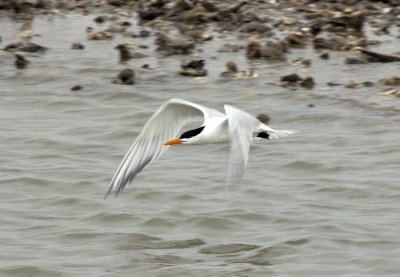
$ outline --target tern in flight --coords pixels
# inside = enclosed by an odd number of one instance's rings
[[[289,135],[295,133],[295,131],[285,130],[275,130],[262,123],[256,118],[248,113],[230,105],[224,105],[225,113],[184,100],[175,98],[164,102],[161,106],[149,119],[123,159],[113,178],[109,189],[104,197],[108,197],[112,192],[116,196],[123,190],[125,186],[133,180],[137,174],[143,170],[143,168],[159,158],[171,145],[186,144],[190,145],[216,143],[230,143],[230,154],[228,172],[227,185],[237,184],[240,180],[244,172],[248,160],[250,144],[255,140],[274,139]],[[184,132],[177,138],[180,130],[187,124],[196,121],[204,122],[199,128],[194,129]]]

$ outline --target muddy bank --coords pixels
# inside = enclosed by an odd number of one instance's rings
[[[321,60],[329,60],[334,52],[342,52],[345,58],[338,62],[356,67],[369,63],[395,63],[400,61],[400,53],[379,51],[379,47],[386,42],[388,37],[397,41],[400,16],[400,8],[399,1],[339,1],[332,2],[320,1],[251,1],[241,0],[233,2],[205,0],[184,0],[168,1],[164,0],[142,1],[117,0],[85,1],[28,0],[11,1],[0,0],[0,16],[9,17],[21,26],[18,33],[19,41],[1,44],[3,50],[13,52],[45,52],[52,45],[41,45],[31,42],[36,35],[30,24],[36,16],[59,16],[76,13],[95,16],[91,25],[81,27],[88,40],[110,41],[110,47],[119,51],[119,63],[128,63],[131,59],[140,60],[155,54],[162,56],[176,56],[182,61],[180,66],[173,69],[177,75],[193,77],[207,76],[207,64],[211,61],[202,57],[209,42],[216,39],[222,42],[212,59],[217,59],[223,53],[230,53],[258,63],[292,65],[303,67],[313,66],[311,55],[299,57],[290,61],[290,52],[311,47]],[[218,77],[230,79],[243,79],[259,77],[254,68],[245,69],[239,73],[232,65],[236,61],[221,61]],[[313,90],[321,81],[315,76],[301,77],[300,87]],[[16,57],[15,66],[21,70],[28,67],[19,53]],[[137,40],[134,46],[127,43],[115,44],[115,37]],[[71,41],[71,48],[84,50],[84,42]],[[202,60],[201,67],[187,66],[188,60]],[[277,85],[296,87],[296,82],[285,81]],[[140,42],[151,38],[152,45]],[[284,80],[286,75],[295,74],[294,70],[280,77]],[[343,82],[344,89],[354,87]],[[233,41],[225,38],[232,36],[237,38]],[[364,80],[350,80],[355,84]],[[149,68],[148,64],[143,63],[142,68]],[[133,31],[133,25],[139,26]]]

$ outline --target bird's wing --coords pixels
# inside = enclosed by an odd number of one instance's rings
[[[260,125],[260,121],[248,113],[229,105],[224,106],[228,122],[228,126],[230,142],[230,154],[228,170],[227,186],[238,184],[241,179],[248,161],[249,151],[252,139],[253,133]]]
[[[109,189],[105,195],[105,199],[113,192],[116,196],[123,190],[127,183],[131,182],[134,178],[142,169],[153,161],[159,158],[169,147],[162,144],[172,138],[176,137],[181,128],[186,124],[195,121],[207,120],[207,118],[217,116],[226,116],[215,110],[187,101],[179,99],[170,99],[163,104],[149,119],[123,159],[112,180]]]

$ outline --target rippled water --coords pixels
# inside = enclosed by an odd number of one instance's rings
[[[247,62],[242,54],[217,54],[215,50],[223,43],[219,36],[200,47],[203,51],[195,54],[206,59],[209,77],[195,79],[176,76],[180,61],[178,55],[166,58],[154,54],[152,37],[140,41],[117,36],[110,42],[86,41],[84,27],[94,25],[91,16],[70,15],[62,17],[38,17],[33,24],[34,33],[41,34],[33,40],[51,48],[46,54],[27,55],[31,63],[26,70],[14,69],[13,54],[0,52],[0,160],[1,176],[0,275],[5,276],[397,276],[400,271],[400,195],[399,191],[400,99],[376,96],[381,87],[347,89],[342,86],[328,87],[325,82],[372,81],[398,73],[400,63],[367,65],[350,67],[342,64],[346,54],[333,52],[331,61],[322,61],[312,49],[292,50],[288,59],[310,56],[314,62],[311,68],[302,68],[284,63]],[[227,167],[228,145],[175,146],[161,159],[143,171],[118,198],[103,201],[103,195],[115,170],[132,142],[146,121],[162,102],[172,97],[178,97],[220,109],[227,102],[255,114],[266,111],[272,118],[270,125],[275,128],[298,129],[303,132],[295,136],[254,146],[251,150],[250,164],[242,183],[228,199],[223,199],[224,183]],[[249,66],[257,68],[260,78],[237,81],[222,81],[217,77],[227,59],[236,60],[242,69]],[[144,52],[154,56],[120,65],[114,46],[120,42],[142,43],[152,47]],[[280,76],[294,72],[315,77],[317,85],[313,91],[278,87]],[[15,40],[20,25],[2,16],[0,20],[2,47]],[[133,86],[112,85],[110,79],[127,66],[136,70],[137,84]],[[387,36],[384,49],[393,52],[397,41]],[[85,44],[85,51],[71,50],[70,44],[79,41]],[[82,91],[69,91],[76,83],[83,86]],[[146,63],[150,64],[151,70],[139,68]],[[236,40],[226,36],[224,41]]]

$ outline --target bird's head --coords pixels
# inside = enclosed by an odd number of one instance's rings
[[[201,127],[191,130],[184,132],[179,138],[175,138],[165,142],[164,141],[164,145],[184,144],[193,144],[196,140],[197,136],[203,131],[204,127],[205,126],[201,126]]]

